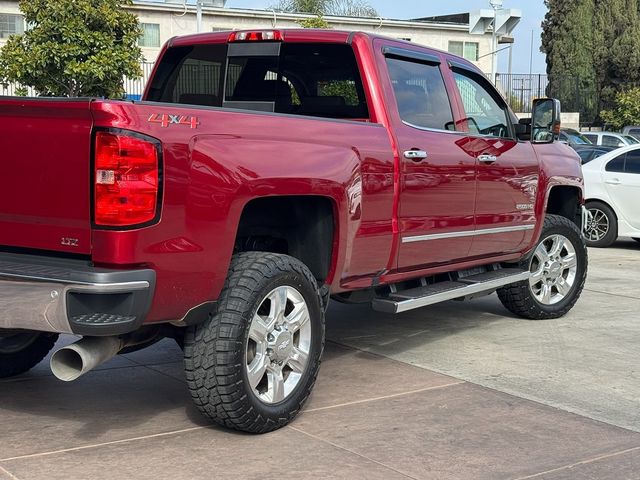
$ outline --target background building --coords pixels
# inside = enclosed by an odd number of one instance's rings
[[[469,35],[468,15],[453,15],[445,17],[437,17],[409,20],[397,20],[377,18],[338,17],[330,16],[324,17],[334,29],[366,31],[409,41],[458,54],[475,63],[486,73],[491,72],[491,35]],[[196,8],[191,2],[179,0],[156,1],[134,0],[134,6],[130,9],[138,16],[144,31],[140,42],[146,62],[144,66],[145,78],[141,81],[126,81],[126,91],[134,97],[139,95],[163,44],[173,36],[195,33],[197,29]],[[202,32],[229,30],[279,28],[299,28],[299,23],[310,15],[281,13],[271,11],[224,8],[224,0],[209,0],[209,4],[219,6],[207,6],[203,7]],[[24,32],[25,25],[19,10],[17,0],[0,0],[0,46],[11,34]],[[13,87],[0,87],[0,94],[12,94]]]

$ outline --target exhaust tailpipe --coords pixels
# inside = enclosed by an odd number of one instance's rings
[[[59,379],[63,381],[68,382],[75,380],[86,373],[116,356],[126,345],[126,342],[117,337],[86,337],[73,344],[65,347],[55,352],[51,358],[50,365],[53,374]]]

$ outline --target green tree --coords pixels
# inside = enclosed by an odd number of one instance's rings
[[[296,13],[306,13],[316,15],[353,16],[358,17],[378,17],[377,11],[365,0],[280,0],[273,8],[278,11]]]
[[[564,109],[574,110],[580,106],[582,91],[587,90],[593,90],[596,76],[593,53],[594,43],[594,33],[592,29],[595,7],[595,0],[544,0],[548,10],[542,25],[543,29],[541,51],[546,54],[547,72],[549,79],[548,95],[560,98]]]
[[[604,122],[617,129],[621,129],[626,125],[636,125],[640,124],[640,88],[635,87],[625,91],[621,91],[615,96],[614,107],[610,110],[605,110],[601,112],[601,117]]]
[[[20,0],[19,6],[29,27],[24,34],[11,36],[5,46],[0,49],[0,79],[5,82],[13,82],[32,87],[42,96],[88,96],[121,97],[123,93],[123,77],[138,78],[142,75],[140,64],[143,59],[138,40],[142,32],[136,16],[122,8],[132,4],[131,0]]]
[[[597,83],[601,93],[601,104],[610,107],[615,99],[616,93],[626,89],[637,84],[640,79],[640,23],[638,0],[607,0],[598,2],[593,21],[594,40],[593,45],[593,56]]]
[[[300,26],[304,28],[321,29],[329,29],[331,28],[329,24],[322,15],[317,15],[314,17],[305,19],[298,22]]]

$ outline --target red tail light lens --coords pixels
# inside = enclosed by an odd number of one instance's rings
[[[125,134],[99,131],[95,137],[95,170],[94,175],[95,213],[95,224],[107,226],[131,226],[150,222],[156,217],[159,197],[159,155],[156,141]]]

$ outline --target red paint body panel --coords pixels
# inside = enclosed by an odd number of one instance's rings
[[[87,254],[96,265],[122,269],[144,266],[155,269],[158,278],[148,323],[181,319],[192,307],[219,297],[231,258],[239,219],[246,204],[255,198],[284,195],[314,195],[330,199],[335,212],[335,235],[332,267],[327,282],[334,293],[500,261],[516,261],[538,239],[550,187],[558,185],[582,186],[579,163],[559,144],[532,147],[529,143],[474,137],[464,130],[450,133],[419,132],[400,121],[380,45],[389,44],[439,56],[445,66],[449,55],[409,44],[357,33],[299,30],[284,31],[286,42],[332,42],[353,44],[370,112],[369,122],[338,120],[148,102],[92,101],[0,100],[3,157],[0,161],[0,245]],[[91,228],[90,182],[91,130],[98,127],[123,129],[156,138],[161,142],[163,161],[163,199],[159,223],[147,227],[125,231]],[[535,223],[534,231],[462,238],[423,244],[402,243],[402,237]],[[227,42],[228,32],[173,38],[168,45]],[[455,124],[465,126],[459,100],[452,92],[456,84],[445,68],[444,80],[451,97]],[[401,158],[401,151],[413,148],[428,149],[431,161],[420,165]],[[197,118],[198,126],[148,121],[165,115]],[[490,152],[499,157],[494,165],[478,165],[477,155]],[[78,237],[79,247],[60,246],[60,237]],[[534,203],[535,209],[521,210],[515,206]]]
[[[136,131],[162,140],[164,161],[164,199],[161,220],[157,225],[127,232],[94,229],[92,259],[99,264],[124,266],[138,264],[150,266],[158,272],[155,301],[149,318],[153,321],[181,318],[189,308],[217,297],[223,285],[235,241],[236,230],[244,206],[253,198],[282,195],[316,195],[331,199],[339,220],[335,275],[329,280],[337,290],[343,278],[371,276],[380,270],[380,258],[388,259],[392,240],[393,160],[386,130],[381,125],[362,122],[348,122],[171,105],[97,101],[91,105],[96,127],[112,127]],[[166,128],[146,121],[152,113],[191,115],[199,117],[200,126],[195,130],[177,125]]]
[[[48,100],[10,98],[0,100],[0,183],[0,245],[87,254],[91,252],[90,235],[90,142],[92,123],[89,100]],[[78,246],[66,245],[62,243],[76,244]]]

